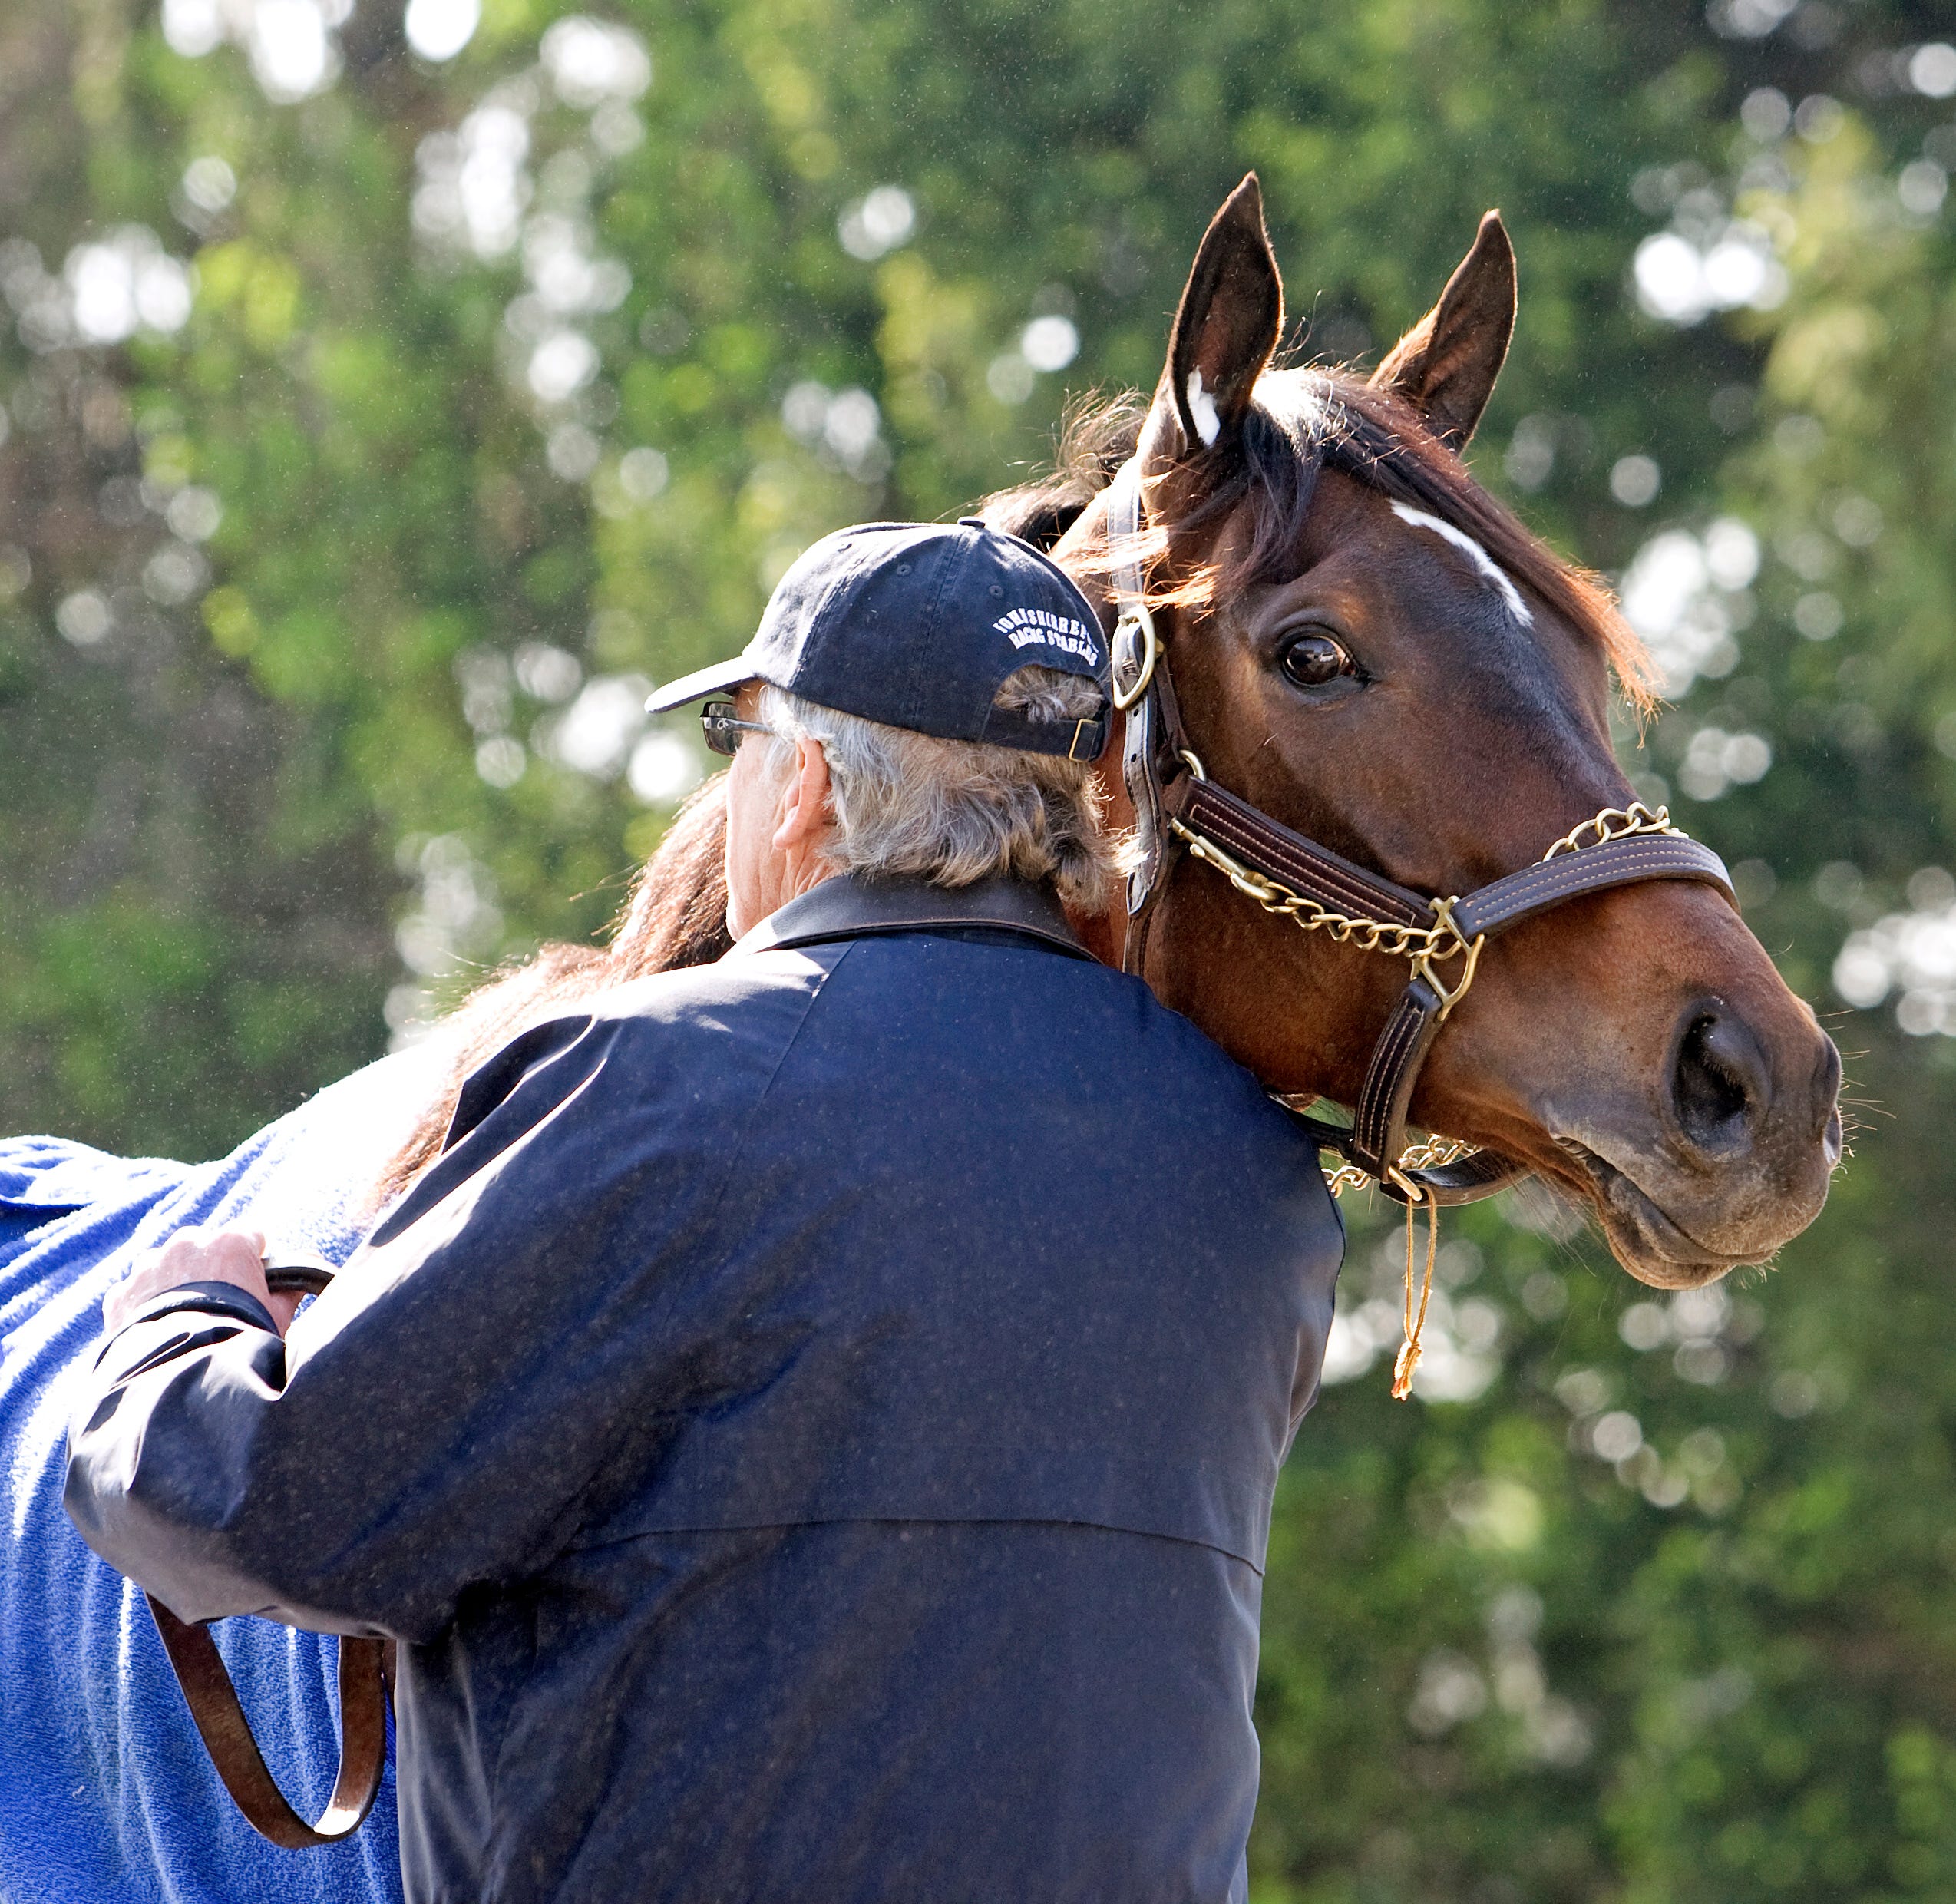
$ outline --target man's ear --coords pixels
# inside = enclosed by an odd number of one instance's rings
[[[782,852],[806,851],[818,842],[833,821],[829,804],[830,779],[826,758],[819,743],[805,735],[797,737],[795,758],[783,782],[778,811],[779,818],[771,845]]]
[[[1175,319],[1167,362],[1148,433],[1158,451],[1170,448],[1162,440],[1171,415],[1179,430],[1183,454],[1214,448],[1241,428],[1255,384],[1278,342],[1283,326],[1283,291],[1274,256],[1264,227],[1259,183],[1253,172],[1245,177],[1213,218],[1198,250]]]
[[[1508,351],[1514,327],[1517,300],[1515,265],[1512,247],[1497,210],[1485,215],[1472,249],[1452,276],[1436,306],[1396,344],[1370,379],[1373,386],[1393,391],[1421,412],[1436,436],[1457,451],[1465,447],[1485,408]]]

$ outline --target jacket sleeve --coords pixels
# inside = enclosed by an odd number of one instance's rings
[[[699,1261],[746,1125],[808,999],[678,1026],[644,1016],[564,1022],[525,1036],[471,1079],[445,1155],[282,1343],[255,1301],[225,1285],[193,1286],[160,1297],[106,1344],[72,1409],[66,1505],[89,1545],[190,1621],[250,1611],[319,1629],[431,1638],[470,1585],[516,1578],[547,1562],[577,1526],[579,1497],[608,1463],[651,1460],[684,1382],[684,1354],[666,1315]]]

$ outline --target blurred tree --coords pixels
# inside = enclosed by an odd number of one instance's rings
[[[1956,527],[1950,215],[1956,65],[1940,8],[1876,0],[1713,0],[1709,11],[1560,0],[1023,5],[1019,0],[633,0],[586,17],[544,0],[15,0],[0,30],[0,1122],[180,1155],[216,1150],[411,1026],[488,961],[596,927],[704,762],[686,729],[643,726],[643,686],[736,647],[793,553],[844,520],[952,514],[1045,455],[1066,391],[1151,382],[1194,238],[1242,170],[1260,168],[1306,354],[1376,354],[1429,302],[1489,203],[1503,207],[1522,259],[1522,329],[1475,457],[1571,554],[1617,572],[1677,703],[1634,765],[1736,863],[1748,912],[1809,996],[1860,1008],[1843,1026],[1873,1120],[1824,1220],[1769,1284],[1652,1301],[1541,1202],[1451,1218],[1421,1404],[1384,1400],[1399,1240],[1358,1209],[1328,1392],[1287,1475],[1268,1577],[1257,1897],[1277,1900],[1905,1899],[1946,1896],[1956,1850],[1956,1621],[1948,1605],[1955,1377],[1938,1345],[1946,1168],[1935,1139],[1956,1066],[1956,685],[1948,633]]]

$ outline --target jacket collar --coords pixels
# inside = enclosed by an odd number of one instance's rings
[[[1051,889],[1020,881],[998,877],[955,890],[909,879],[870,881],[846,875],[833,877],[781,907],[737,941],[730,956],[850,937],[947,928],[994,930],[1020,934],[1083,959],[1091,957],[1073,931]]]

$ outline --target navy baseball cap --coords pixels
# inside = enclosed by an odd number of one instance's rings
[[[819,540],[795,560],[773,593],[756,633],[740,656],[664,685],[647,700],[648,712],[663,712],[758,679],[816,704],[905,730],[1085,760],[1097,758],[1107,741],[1110,680],[1108,645],[1092,608],[1065,572],[1030,544],[967,517],[953,525],[885,522],[847,528]],[[1100,690],[1099,713],[1086,719],[1036,719],[1025,710],[994,706],[999,686],[1017,669],[1034,664],[1092,680]]]

